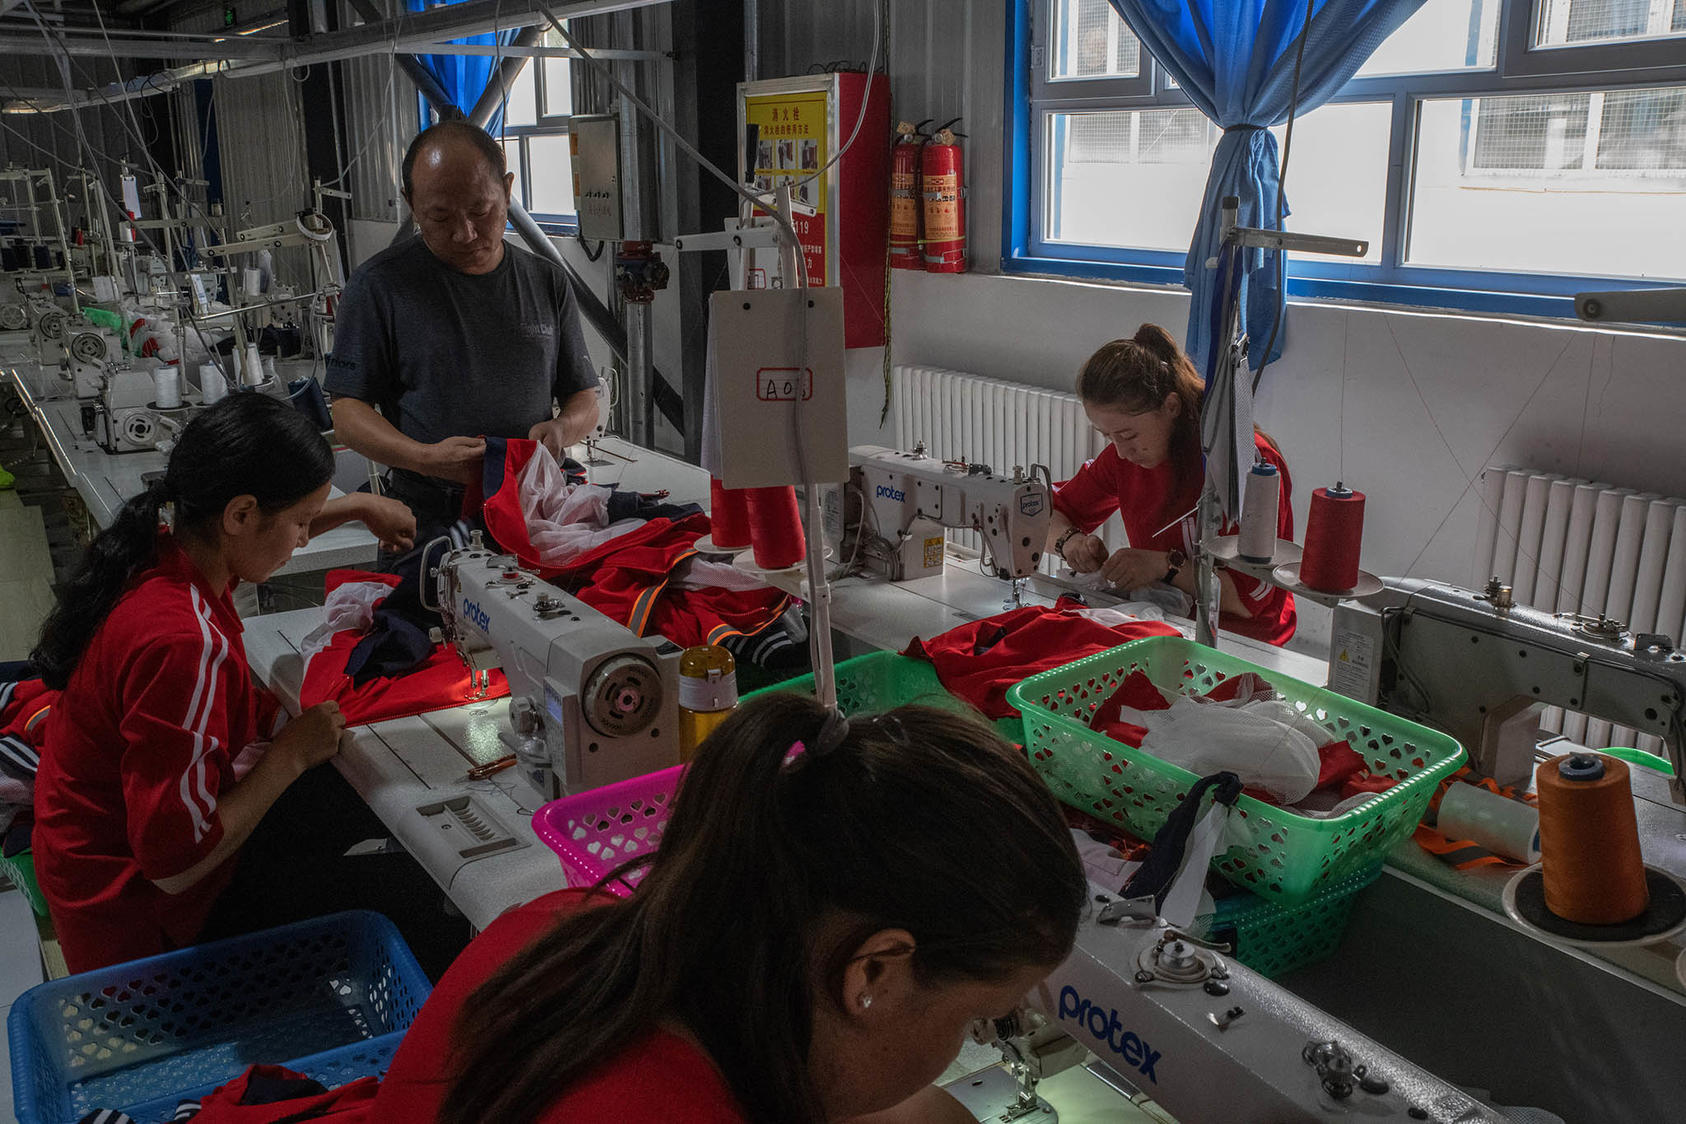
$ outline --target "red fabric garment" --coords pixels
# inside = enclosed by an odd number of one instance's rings
[[[461,705],[471,698],[472,678],[451,645],[440,643],[424,663],[402,676],[375,678],[358,687],[345,670],[348,657],[366,633],[359,629],[346,629],[333,635],[326,647],[308,655],[300,695],[300,706],[307,708],[325,701],[337,701],[349,725],[362,725]],[[326,577],[326,589],[330,597],[339,587],[364,581],[396,586],[396,576],[349,570],[333,570]],[[502,698],[510,694],[507,680],[502,670],[493,670],[484,699]]]
[[[1006,691],[1026,678],[1137,639],[1180,634],[1161,622],[1134,622],[1113,628],[1097,623],[1073,611],[1056,607],[1034,606],[1021,608],[955,628],[926,642],[916,637],[902,654],[932,662],[945,689],[973,705],[993,720],[1018,715],[1006,701]]]
[[[269,735],[278,712],[274,698],[253,682],[242,645],[242,626],[228,591],[217,594],[169,536],[160,536],[158,564],[138,576],[94,634],[47,726],[46,747],[36,785],[35,868],[68,964],[75,973],[192,944],[235,865],[227,861],[183,893],[167,895],[152,883],[192,868],[215,848],[222,836],[217,795],[234,782],[233,757]]]
[[[372,1118],[369,1114],[380,1086],[376,1077],[365,1077],[326,1092],[304,1095],[267,1103],[242,1103],[249,1099],[258,1099],[252,1086],[289,1080],[308,1081],[303,1075],[275,1065],[254,1065],[239,1077],[220,1087],[202,1100],[199,1112],[190,1118],[196,1124],[291,1124],[296,1121],[328,1120],[338,1124],[358,1124]]]
[[[1132,548],[1163,551],[1179,549],[1193,556],[1198,530],[1195,509],[1204,477],[1198,445],[1186,442],[1174,448],[1167,461],[1149,470],[1126,461],[1111,444],[1054,492],[1053,506],[1081,530],[1091,533],[1115,511],[1120,513]],[[1281,646],[1294,634],[1297,619],[1292,594],[1231,569],[1236,591],[1252,614],[1251,618],[1222,617],[1218,624],[1223,630]],[[1287,465],[1275,446],[1255,432],[1255,446],[1262,459],[1276,466],[1281,476],[1277,537],[1292,540],[1294,531],[1291,498],[1292,485]],[[1239,525],[1226,522],[1219,534],[1237,535]]]
[[[523,563],[641,637],[657,633],[683,647],[715,643],[732,635],[757,633],[775,621],[790,602],[785,594],[769,587],[753,591],[714,589],[681,590],[671,584],[676,569],[696,555],[695,542],[710,531],[709,517],[700,513],[677,519],[662,517],[648,519],[642,527],[614,537],[561,566],[545,565],[531,542],[520,498],[520,475],[536,451],[536,442],[511,439],[506,443],[501,475],[487,474],[499,482],[491,496],[482,496],[485,484],[465,498],[465,514],[480,514],[494,540]]]
[[[51,709],[62,693],[48,687],[38,678],[0,685],[0,737],[15,737],[38,749]]]
[[[446,1091],[456,1037],[453,1031],[463,1006],[473,991],[524,948],[552,928],[561,917],[586,905],[587,890],[565,890],[548,894],[501,916],[470,944],[437,984],[403,1041],[368,1118],[374,1124],[395,1124],[435,1120]],[[698,1048],[652,1024],[651,1030],[567,1089],[534,1123],[560,1124],[584,1121],[613,1121],[617,1124],[746,1124],[747,1119],[720,1073]]]

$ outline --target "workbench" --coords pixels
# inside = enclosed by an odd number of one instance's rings
[[[1678,944],[1636,950],[1584,952],[1539,939],[1506,919],[1498,897],[1515,868],[1453,870],[1407,839],[1392,853],[1383,878],[1359,896],[1345,943],[1333,959],[1287,977],[1287,987],[1442,1076],[1472,1088],[1491,1089],[1502,1103],[1554,1105],[1568,1119],[1667,1119],[1658,1106],[1686,1101],[1686,1078],[1653,1054],[1686,1033],[1686,1003],[1673,970]],[[483,927],[505,909],[564,884],[559,860],[533,835],[529,821],[541,798],[511,769],[477,782],[465,776],[470,766],[505,756],[496,732],[506,720],[504,699],[349,730],[334,764],[399,840],[419,860],[473,925]],[[902,649],[913,635],[928,637],[1012,607],[1009,586],[978,571],[976,561],[951,558],[941,575],[898,584],[854,576],[833,583],[832,621],[840,652]],[[587,466],[591,480],[646,492],[666,490],[675,502],[706,502],[708,477],[695,467],[609,438]],[[244,637],[253,671],[293,709],[302,672],[300,645],[320,615],[308,610],[250,619]],[[1686,874],[1686,813],[1669,803],[1661,781],[1637,782],[1648,860]],[[1326,663],[1312,657],[1221,634],[1218,645],[1264,668],[1314,684],[1326,680]],[[512,844],[467,861],[458,854],[464,826],[450,816],[417,811],[464,795],[474,800],[470,811]],[[1019,593],[1022,604],[1049,604],[1064,588],[1032,580]],[[794,593],[802,590],[799,572],[777,581]]]
[[[167,465],[167,455],[156,451],[110,454],[82,427],[82,403],[75,398],[69,384],[31,360],[17,360],[0,369],[0,373],[22,400],[66,482],[75,489],[97,529],[109,526],[126,500],[142,492]],[[273,576],[320,571],[345,566],[367,566],[375,560],[378,544],[375,537],[359,523],[347,523],[314,538]],[[337,488],[330,495],[343,495]]]

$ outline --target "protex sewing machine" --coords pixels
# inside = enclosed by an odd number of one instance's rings
[[[929,457],[922,442],[911,453],[875,446],[860,446],[850,450],[852,469],[842,557],[852,557],[857,549],[868,568],[896,582],[940,573],[944,563],[945,528],[975,530],[982,536],[989,567],[1002,580],[1026,579],[1038,571],[1051,519],[1051,488],[1046,467],[1033,466],[1029,475],[1017,467],[1011,475],[997,474],[987,465],[945,461]]]
[[[86,326],[72,331],[66,349],[67,355],[60,367],[61,378],[72,384],[76,398],[86,400],[100,398],[108,368],[119,365],[122,356],[115,337],[107,330],[91,326]]]
[[[1679,778],[1686,775],[1686,659],[1669,637],[1626,632],[1621,622],[1562,613],[1552,614],[1512,603],[1511,589],[1495,580],[1482,593],[1419,579],[1389,579],[1380,594],[1336,606],[1333,620],[1329,687],[1353,698],[1445,729],[1465,746],[1477,771],[1504,784],[1527,783],[1533,771],[1540,709],[1556,705],[1653,735],[1665,741],[1677,777],[1670,789],[1676,803],[1686,803]]]
[[[515,736],[502,735],[514,752],[523,773],[545,799],[594,788],[677,764],[678,647],[659,637],[642,638],[519,566],[515,557],[489,551],[475,531],[469,547],[448,552],[433,571],[446,638],[481,685],[491,669],[502,668],[510,685],[509,713]]]
[[[156,402],[157,392],[153,365],[137,367],[113,367],[105,370],[93,409],[93,436],[106,451],[114,454],[150,451],[173,439],[202,407],[185,404],[162,409]]]
[[[1452,1124],[1506,1119],[1452,1086],[1207,945],[1153,918],[1153,900],[1122,902],[1097,893],[1097,904],[1081,924],[1073,953],[1015,1013],[973,1026],[976,1040],[1001,1046],[1010,1071],[1021,1082],[1013,1106],[993,1105],[992,1121],[1049,1119],[1034,1091],[1038,1081],[1093,1056],[1110,1084],[1140,1092],[1180,1120],[1252,1124],[1288,1124],[1335,1119],[1418,1121]]]

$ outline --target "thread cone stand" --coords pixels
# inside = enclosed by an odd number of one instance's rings
[[[1595,925],[1572,922],[1557,916],[1545,904],[1542,864],[1535,864],[1515,874],[1503,891],[1503,907],[1507,915],[1520,926],[1538,935],[1577,947],[1594,948],[1637,947],[1663,941],[1686,929],[1686,884],[1671,874],[1647,863],[1646,869],[1649,903],[1645,911],[1631,921],[1612,925]]]

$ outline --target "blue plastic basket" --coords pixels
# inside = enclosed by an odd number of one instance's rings
[[[170,1120],[180,1100],[199,1098],[258,1063],[284,1065],[332,1088],[364,1076],[382,1074],[432,987],[393,923],[377,913],[355,910],[105,968],[36,986],[17,999],[8,1017],[14,1110],[21,1124],[70,1124],[96,1108],[121,1110],[143,1124]]]

